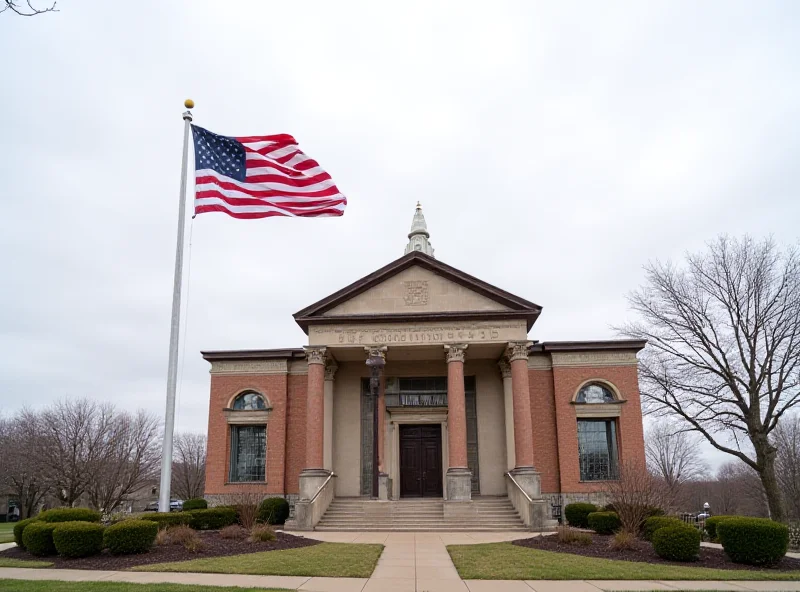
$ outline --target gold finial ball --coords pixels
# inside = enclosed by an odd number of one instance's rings
[[[184,105],[187,109],[191,109],[194,108],[195,104],[193,100],[191,99],[187,99],[186,101],[185,99]]]

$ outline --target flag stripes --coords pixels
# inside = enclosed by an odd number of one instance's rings
[[[342,216],[347,202],[346,197],[339,191],[329,174],[320,167],[318,163],[303,153],[292,136],[285,134],[266,136],[229,137],[217,135],[197,126],[192,126],[195,149],[195,214],[210,212],[223,212],[233,217],[245,219],[278,216],[313,217],[318,216]]]

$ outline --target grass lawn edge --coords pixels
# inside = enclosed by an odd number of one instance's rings
[[[0,557],[0,568],[49,568],[53,566],[54,563],[43,560],[25,560],[13,558],[8,558]]]
[[[384,547],[380,544],[333,543],[321,543],[313,546],[290,549],[208,558],[201,558],[179,562],[157,563],[133,567],[127,571],[152,572],[208,573],[229,574],[289,576],[318,577],[339,577],[370,578]]]
[[[756,580],[769,581],[800,581],[800,571],[782,572],[773,571],[727,570],[665,564],[655,564],[590,557],[528,548],[505,542],[471,545],[447,545],[447,550],[462,580],[491,580],[682,580],[705,581],[731,580],[750,581]]]
[[[189,584],[155,583],[140,583],[101,581],[92,582],[88,581],[38,580],[4,579],[0,577],[0,592],[294,592],[293,590],[280,588],[247,587],[226,587]]]

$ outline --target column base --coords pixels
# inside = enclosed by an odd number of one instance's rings
[[[541,498],[541,482],[540,473],[533,467],[516,467],[510,472],[520,486],[530,498],[535,500]]]
[[[309,501],[316,493],[330,475],[331,471],[320,468],[318,469],[304,469],[299,476],[299,501]]]
[[[471,501],[471,491],[472,473],[470,469],[466,468],[449,468],[446,473],[446,485],[447,501],[453,502],[464,501]]]
[[[392,484],[392,480],[387,473],[379,473],[379,494],[378,499],[382,501],[387,501],[391,498]]]

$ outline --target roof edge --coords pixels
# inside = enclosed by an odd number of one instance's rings
[[[468,288],[508,307],[515,311],[536,311],[537,316],[543,310],[541,306],[513,294],[418,251],[412,251],[322,299],[296,312],[293,316],[298,323],[315,315],[320,315],[346,300],[362,293],[381,282],[387,276],[392,275],[416,264]]]
[[[304,358],[305,356],[303,348],[290,348],[286,349],[269,349],[247,350],[225,350],[203,351],[199,352],[206,361],[222,360],[261,359],[287,359]]]
[[[531,353],[540,352],[555,352],[601,350],[631,350],[640,351],[647,345],[647,340],[623,339],[619,340],[602,340],[580,341],[560,341],[542,342],[534,344],[530,349]]]

